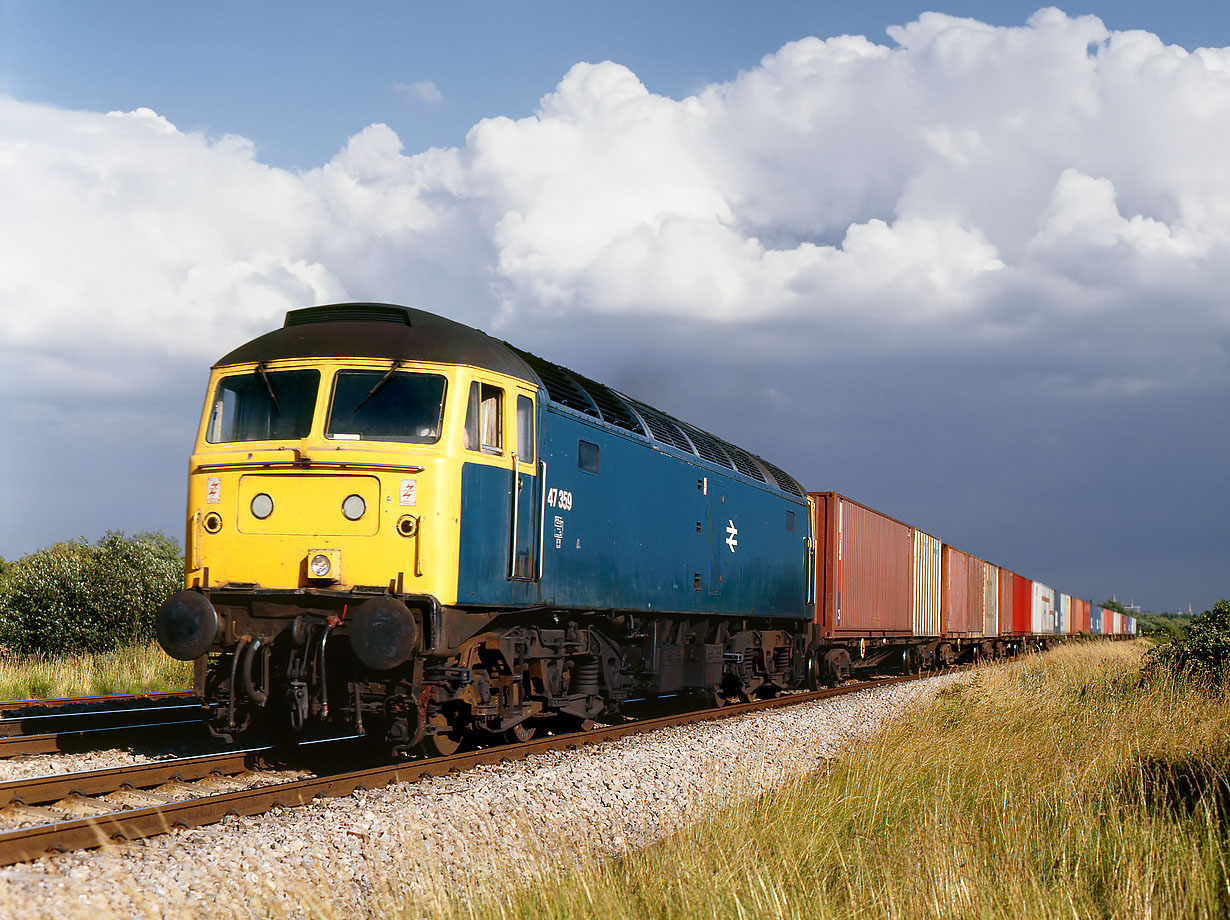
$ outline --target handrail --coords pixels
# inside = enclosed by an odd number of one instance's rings
[[[200,464],[195,467],[196,472],[227,469],[258,468],[274,468],[305,469],[315,467],[322,467],[344,469],[362,469],[395,470],[416,473],[424,472],[425,467],[412,465],[393,464],[357,461],[313,460],[305,458],[301,460],[287,461],[237,461],[208,464]]]
[[[538,551],[536,571],[536,581],[541,582],[543,574],[545,547],[545,523],[547,503],[546,472],[546,460],[539,460],[539,469],[538,486],[540,494],[540,509]]]
[[[518,528],[520,479],[518,469],[518,458],[515,451],[512,455],[512,506],[510,536],[510,551],[508,569],[508,580],[515,580],[516,576],[517,535]]]

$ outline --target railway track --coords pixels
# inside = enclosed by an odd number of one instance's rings
[[[124,743],[137,743],[149,736],[165,737],[167,731],[188,731],[202,724],[202,711],[199,701],[193,695],[182,693],[147,693],[40,700],[8,701],[0,703],[0,759],[21,755],[77,752]]]
[[[258,815],[276,807],[302,806],[319,797],[338,797],[400,781],[407,782],[555,750],[572,749],[675,726],[729,717],[828,698],[919,678],[914,675],[865,681],[820,691],[791,694],[773,699],[632,721],[580,732],[463,752],[444,757],[379,764],[361,769],[324,770],[308,775],[267,770],[268,748],[222,753],[105,770],[0,783],[0,818],[28,825],[0,831],[0,865],[9,865],[72,850],[88,849],[166,833],[173,829],[214,824],[227,815]]]

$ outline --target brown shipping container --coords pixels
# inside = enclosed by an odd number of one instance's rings
[[[811,493],[814,504],[817,553],[815,622],[821,626],[821,634],[827,638],[846,636],[911,636],[912,630],[914,541],[912,528],[837,493]]]
[[[943,548],[943,584],[944,588],[942,633],[947,637],[973,637],[982,635],[983,625],[984,582],[982,561],[960,550],[946,544]]]
[[[998,604],[998,635],[1011,635],[1013,631],[1014,589],[1015,575],[1009,570],[999,567]]]

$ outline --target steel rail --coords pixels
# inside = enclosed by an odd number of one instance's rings
[[[200,716],[184,719],[181,712],[180,718],[138,722],[99,728],[77,729],[64,729],[46,733],[0,737],[0,759],[23,755],[74,753],[114,746],[118,743],[129,744],[135,743],[141,736],[158,732],[185,731],[204,725],[203,720]]]
[[[483,765],[522,759],[548,751],[573,749],[667,728],[711,721],[824,699],[918,679],[921,675],[909,675],[866,681],[825,690],[787,695],[772,699],[633,721],[616,725],[428,759],[389,764],[171,802],[148,807],[0,832],[0,865],[9,865],[60,852],[106,846],[109,842],[133,840],[163,834],[175,829],[216,823],[228,815],[247,816],[261,814],[275,807],[303,806],[320,797],[343,797],[356,791],[377,788],[396,781],[408,782]]]
[[[229,751],[119,767],[18,779],[0,782],[0,808],[11,804],[36,805],[54,802],[70,797],[93,797],[129,789],[149,789],[170,782],[188,782],[214,775],[225,776],[260,768],[263,755],[270,748],[251,748],[238,751]]]
[[[150,706],[116,709],[63,712],[7,717],[0,717],[0,738],[12,738],[24,735],[51,734],[56,732],[124,728],[138,721],[148,724],[183,720],[185,716],[195,715],[199,722],[204,711],[199,703],[180,702]]]
[[[179,700],[186,702],[198,699],[192,691],[156,691],[55,698],[39,698],[20,700],[0,700],[0,713],[24,709],[55,708],[102,703],[138,701],[149,701],[153,702]]]

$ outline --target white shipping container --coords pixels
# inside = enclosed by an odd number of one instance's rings
[[[1071,597],[1063,593],[1058,593],[1056,605],[1056,632],[1062,634],[1070,634],[1071,630]]]
[[[942,542],[938,539],[915,529],[914,539],[913,631],[916,637],[938,637],[940,633],[942,600]]]
[[[1051,634],[1055,632],[1055,592],[1050,588],[1035,580],[1032,585],[1031,634],[1036,635]]]
[[[1113,626],[1112,631],[1114,635],[1121,635],[1123,630],[1122,618],[1122,614],[1118,612],[1114,612],[1113,617]]]
[[[984,572],[983,633],[984,637],[993,637],[999,635],[999,567],[983,561]]]

